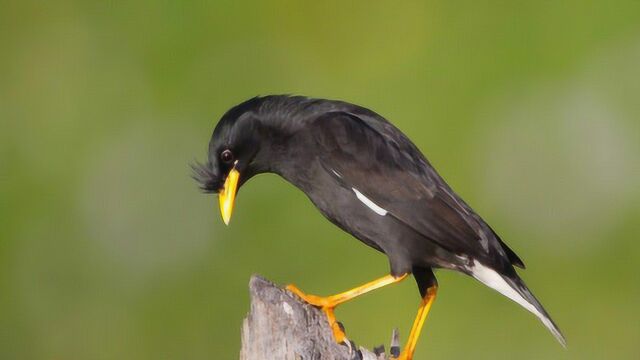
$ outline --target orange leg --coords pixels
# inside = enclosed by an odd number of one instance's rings
[[[371,291],[382,287],[388,285],[402,281],[409,275],[404,274],[398,277],[388,275],[352,289],[338,294],[326,297],[322,297],[314,295],[308,295],[303,292],[294,285],[288,285],[287,289],[295,294],[308,303],[321,309],[326,315],[333,332],[336,342],[341,343],[347,338],[337,321],[334,312],[335,307],[358,296],[362,295]]]
[[[413,359],[413,354],[415,350],[420,333],[437,293],[437,286],[428,287],[426,294],[423,298],[419,307],[417,315],[415,319],[405,348],[397,359],[400,360],[409,360]]]

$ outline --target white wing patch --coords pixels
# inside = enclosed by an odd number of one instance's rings
[[[352,189],[356,195],[356,196],[359,200],[373,211],[379,215],[384,216],[389,212],[376,204],[357,190],[357,189],[353,188]]]

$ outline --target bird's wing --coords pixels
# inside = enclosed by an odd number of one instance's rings
[[[313,122],[309,130],[317,148],[318,159],[324,167],[339,177],[342,184],[352,188],[402,222],[441,247],[454,253],[495,262],[497,253],[501,259],[506,259],[514,265],[522,265],[522,261],[509,249],[502,245],[501,241],[479,216],[451,190],[412,142],[390,123],[375,113],[338,111],[324,114]]]

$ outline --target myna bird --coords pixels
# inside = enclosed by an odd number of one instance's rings
[[[223,222],[229,224],[237,191],[250,178],[259,173],[275,173],[303,191],[323,215],[333,223],[367,245],[385,254],[390,262],[390,274],[343,293],[326,297],[307,295],[291,284],[287,288],[309,303],[322,309],[327,316],[337,342],[344,342],[345,335],[334,316],[335,307],[362,294],[404,280],[410,273],[415,277],[422,300],[405,348],[400,355],[401,359],[412,359],[421,329],[436,295],[437,283],[433,269],[448,269],[467,274],[519,304],[540,319],[562,345],[566,342],[559,329],[516,272],[513,266],[524,268],[523,262],[500,238],[493,229],[462,200],[441,177],[415,145],[399,130],[383,117],[368,109],[345,102],[294,96],[267,96],[253,98],[230,109],[217,124],[209,144],[208,162],[194,166],[194,176],[205,192],[218,193]]]

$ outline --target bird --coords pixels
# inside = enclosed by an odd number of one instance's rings
[[[346,336],[334,313],[336,307],[356,297],[387,285],[398,283],[413,274],[421,298],[418,311],[405,346],[397,359],[412,360],[421,330],[437,294],[438,283],[433,271],[441,269],[457,271],[473,278],[510,299],[535,315],[565,348],[567,341],[558,327],[518,274],[515,268],[525,268],[523,261],[505,243],[491,227],[448,185],[414,143],[394,125],[376,112],[349,102],[291,95],[269,95],[251,98],[233,107],[224,114],[215,127],[209,143],[206,162],[193,164],[193,177],[205,193],[217,193],[222,220],[229,225],[238,189],[256,174],[272,173],[280,176],[303,192],[328,220],[363,243],[387,256],[389,263],[388,274],[365,284],[335,295],[321,296],[307,294],[294,285],[288,285],[287,289],[324,312],[337,343],[345,343]]]

